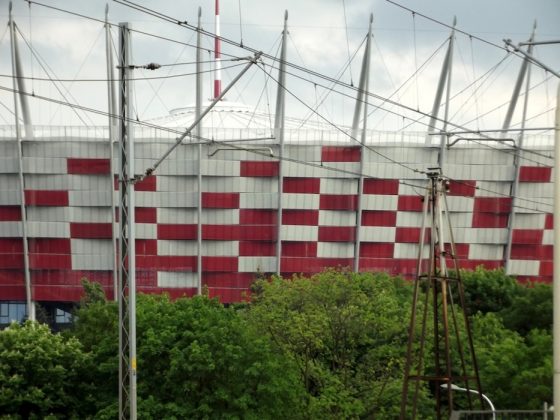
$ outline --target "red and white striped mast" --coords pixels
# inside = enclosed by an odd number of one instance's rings
[[[219,0],[215,0],[215,38],[214,42],[215,64],[214,94],[213,99],[218,98],[221,94],[221,51],[220,28],[219,5]]]

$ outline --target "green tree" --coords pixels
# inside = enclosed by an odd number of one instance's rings
[[[547,284],[530,284],[521,287],[519,292],[513,299],[511,306],[505,308],[499,312],[500,317],[502,318],[505,326],[509,329],[516,331],[524,336],[528,335],[530,331],[536,328],[541,330],[552,331],[552,326],[553,310],[552,287]]]
[[[239,313],[205,297],[185,298],[172,301],[166,296],[137,295],[138,409],[140,418],[293,418],[300,410],[302,392],[297,379],[297,373],[292,363],[273,349],[267,337],[263,337],[242,318]],[[112,302],[96,301],[83,306],[77,313],[78,319],[73,333],[92,351],[94,360],[100,365],[97,386],[112,389],[100,398],[98,418],[114,418],[118,409],[116,400],[118,367],[117,348],[117,310]]]
[[[14,323],[0,332],[0,413],[11,418],[34,419],[51,418],[83,418],[92,414],[94,394],[89,382],[89,372],[92,367],[89,355],[83,350],[79,341],[74,338],[66,338],[59,334],[53,334],[47,326],[28,321],[23,325]]]
[[[270,335],[280,350],[296,362],[299,368],[301,380],[307,393],[307,404],[305,414],[307,418],[395,418],[399,412],[404,360],[410,311],[411,287],[400,279],[390,277],[386,274],[356,273],[328,270],[311,278],[297,277],[290,280],[275,278],[270,281],[259,281],[254,288],[255,293],[248,315],[252,321],[262,332]],[[422,407],[429,407],[425,388],[420,397]]]

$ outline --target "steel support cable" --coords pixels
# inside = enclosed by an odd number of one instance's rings
[[[30,46],[26,39],[21,32],[17,29],[17,25],[14,25],[22,38],[30,50],[32,54],[37,60],[37,61],[45,73],[50,77],[49,71],[46,69],[41,60],[43,60],[41,56]],[[57,84],[51,80],[52,84],[54,85],[56,89],[65,101],[69,102],[68,100]],[[74,109],[73,111],[80,121],[87,127],[89,127],[80,114]],[[50,67],[45,61],[45,64],[52,73]],[[35,97],[37,96],[33,94],[29,96]],[[71,94],[69,96],[75,101]]]
[[[268,157],[271,156],[267,153],[249,149],[243,146],[238,146],[234,143],[245,143],[260,140],[269,140],[273,142],[274,138],[253,139],[221,141],[213,139],[208,139],[191,135],[190,138],[198,138],[205,141],[199,143],[210,145],[217,144],[235,148]],[[358,172],[329,166],[322,163],[314,163],[284,156],[283,160],[312,167],[320,168],[348,175],[359,176],[369,179],[385,179]],[[76,107],[84,111],[106,116],[110,115],[105,111],[99,110],[58,100],[53,98],[44,97],[39,95],[34,95],[35,98],[56,103],[62,105],[72,107]],[[129,117],[127,121],[151,128],[176,134],[182,134],[183,131],[167,128],[144,122],[137,122]],[[0,86],[0,90],[32,96],[30,93],[20,91]],[[514,205],[514,207],[539,212],[545,214],[550,213],[540,209]],[[404,181],[398,180],[399,184],[409,186],[413,188],[420,188],[421,186]],[[546,203],[542,203],[526,198],[517,196],[518,199],[535,204],[542,204],[549,205]],[[501,193],[479,187],[473,187],[475,188],[498,195],[505,195]],[[463,181],[453,180],[455,182],[471,186]],[[123,117],[119,115],[113,115],[113,117],[120,120]],[[188,144],[200,144],[197,142],[189,142]],[[505,196],[510,197],[507,193]]]
[[[401,162],[399,162],[381,153],[367,145],[359,140],[354,138],[345,131],[332,122],[327,119],[323,116],[321,114],[317,113],[318,116],[331,126],[362,146],[366,148],[373,153],[387,160],[391,163],[395,164],[402,167],[415,173],[420,173],[425,174],[426,172],[414,168]],[[288,89],[283,86],[281,87],[293,97],[305,106],[309,108],[309,105],[308,105]],[[537,204],[549,205],[550,204],[529,199],[522,197],[516,197],[521,200]],[[512,195],[500,193],[492,190],[478,188],[480,189],[498,195],[510,197]],[[270,76],[277,84],[281,84],[274,77]],[[525,208],[528,209],[533,210],[535,209]]]

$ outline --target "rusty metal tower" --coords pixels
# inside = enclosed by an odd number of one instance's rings
[[[464,290],[458,268],[456,251],[447,203],[446,193],[449,183],[442,175],[440,168],[428,168],[429,181],[424,199],[422,225],[420,236],[417,269],[417,277],[414,283],[413,299],[409,330],[401,404],[400,419],[413,419],[417,417],[418,401],[421,390],[430,392],[436,400],[436,419],[448,418],[454,407],[454,390],[461,389],[466,391],[461,394],[470,410],[476,403],[483,410],[483,398],[470,325],[465,306]]]

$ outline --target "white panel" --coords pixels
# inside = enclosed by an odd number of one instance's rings
[[[554,245],[553,230],[550,230],[548,229],[543,231],[543,244],[546,245]]]
[[[473,216],[472,212],[467,212],[465,213],[450,213],[450,217],[451,223],[453,229],[463,227],[469,228],[472,226],[472,222]]]
[[[237,177],[240,173],[240,161],[229,161],[214,159],[210,160],[202,161],[202,174],[208,176],[232,176]]]
[[[259,272],[263,273],[276,271],[276,257],[254,256],[244,256],[238,258],[238,272]]]
[[[157,239],[157,225],[155,224],[141,223],[137,223],[135,224],[136,228],[136,238],[139,239]]]
[[[509,165],[513,164],[513,151],[506,149],[502,151],[500,150],[493,150],[488,147],[481,148],[459,147],[452,147],[447,151],[446,158],[447,162],[451,163],[471,165]],[[495,147],[492,143],[490,146]]]
[[[470,243],[469,249],[469,253],[468,258],[472,260],[500,260],[503,258],[504,250],[504,246],[500,245],[471,244]]]
[[[362,210],[387,210],[396,211],[398,206],[398,195],[374,195],[366,194],[362,196]]]
[[[356,212],[352,211],[343,211],[323,210],[319,210],[319,225],[326,226],[356,226]]]
[[[318,209],[320,202],[320,196],[317,194],[311,194],[289,193],[283,193],[283,209]]]
[[[163,288],[192,288],[197,287],[198,283],[198,276],[196,272],[173,272],[157,271],[157,286]]]
[[[221,176],[205,176],[202,181],[202,191],[207,192],[235,192],[240,190],[240,186],[241,178],[234,176],[225,177]]]
[[[0,221],[0,237],[21,237],[22,235],[21,226],[21,222],[14,222]]]
[[[151,159],[161,156],[168,151],[170,146],[166,144],[156,143],[140,143],[136,145],[134,150],[135,156],[138,159],[146,158]],[[176,159],[180,158],[184,159],[187,156],[181,156],[182,147],[179,147],[174,150],[173,154]]]
[[[66,238],[70,237],[70,232],[69,223],[61,222],[44,222],[28,221],[26,225],[27,225],[27,235],[30,237],[62,238]]]
[[[0,191],[11,190],[19,190],[19,178],[17,174],[1,174],[0,177]],[[31,187],[26,187],[29,188]]]
[[[107,254],[99,255],[72,254],[72,268],[75,270],[112,270],[113,266],[112,255]]]
[[[425,196],[427,187],[429,182],[425,180],[407,180],[406,183],[400,183],[398,191],[399,195],[419,195],[423,197]]]
[[[518,192],[517,196],[521,197],[532,198],[550,198],[550,201],[545,200],[551,203],[554,196],[554,183],[530,183],[520,182],[519,185]],[[540,199],[537,201],[546,201]]]
[[[26,189],[39,190],[62,190],[79,189],[77,188],[71,188],[71,175],[50,175],[46,176],[42,174],[25,174],[25,181]]]
[[[483,244],[502,244],[506,242],[507,238],[507,229],[491,228],[487,229],[481,228],[454,228],[455,241],[458,243]]]
[[[21,202],[21,194],[19,190],[20,189],[16,190],[0,190],[0,205],[19,205]]]
[[[363,150],[364,154],[364,161],[372,163],[374,162],[387,163],[387,157],[388,157],[398,162],[407,163],[417,163],[422,164],[425,168],[437,162],[437,152],[436,148],[407,146],[397,147],[389,147],[383,146],[381,147],[374,147],[370,150],[367,148]]]
[[[508,195],[510,194],[511,182],[503,182],[481,181],[477,181],[476,184],[477,188],[475,192],[476,196],[485,197],[492,197]]]
[[[55,174],[63,174],[67,173],[67,160],[64,158],[45,158],[23,157],[23,167],[24,173],[32,173]]]
[[[513,228],[518,229],[543,229],[545,222],[545,214],[524,214],[516,213],[513,219]]]
[[[111,192],[107,191],[68,191],[69,201],[69,206],[111,206]]]
[[[70,221],[70,208],[66,207],[47,207],[29,206],[26,211],[27,219],[28,221],[47,222],[66,222]],[[89,222],[91,220],[84,220]]]
[[[354,258],[354,250],[355,248],[354,243],[322,242],[318,242],[317,249],[317,257],[342,258]]]
[[[332,171],[321,167],[315,166],[306,165],[295,162],[285,161],[282,163],[283,173],[283,177],[314,177],[319,178],[336,176],[339,172]],[[330,164],[325,166],[331,166]]]
[[[399,211],[397,213],[396,226],[401,227],[422,227],[423,212],[405,212]],[[428,219],[427,223],[430,221]]]
[[[362,226],[360,234],[361,241],[366,242],[394,242],[396,229],[395,227],[380,227]]]
[[[72,254],[83,254],[106,255],[113,255],[113,249],[112,244],[110,239],[79,239],[71,238],[71,250]]]
[[[69,217],[71,222],[82,222],[103,223],[107,223],[112,222],[111,207],[69,207]]]
[[[459,196],[448,196],[447,198],[448,210],[451,212],[472,212],[474,203],[474,198]]]
[[[493,181],[509,181],[513,180],[514,170],[512,166],[498,165],[460,165],[448,164],[446,167],[446,175],[454,179],[478,180]]]
[[[321,194],[357,194],[358,190],[358,179],[350,179],[328,178],[322,178],[320,181],[320,190]]]
[[[156,171],[156,175],[196,175],[198,172],[198,162],[191,160],[182,160],[166,159]],[[145,159],[142,163],[138,168],[147,168],[154,164],[154,159]]]
[[[149,207],[197,207],[198,203],[198,193],[194,192],[162,192],[159,191],[151,193],[150,198],[153,202],[148,203],[147,197],[144,198],[145,203],[144,206]]]
[[[0,158],[0,173],[18,173],[18,161],[15,155],[14,157],[10,158]]]
[[[159,175],[157,178],[157,190],[159,191],[188,192],[197,191],[197,180],[195,177],[179,176],[175,176]]]
[[[202,241],[202,255],[207,256],[237,256],[239,253],[239,241]]]
[[[157,255],[169,255],[190,256],[197,255],[197,241],[172,240],[157,240]]]
[[[539,272],[540,261],[528,260],[514,260],[512,259],[508,268],[508,274],[512,275],[516,275],[537,276]]]
[[[203,225],[204,224],[239,224],[239,209],[204,209],[201,215]]]
[[[278,193],[239,193],[240,199],[240,208],[270,209],[274,209],[278,207]]]
[[[278,179],[275,177],[243,177],[238,179],[240,183],[237,191],[244,192],[257,192],[278,193]]]
[[[157,207],[157,222],[165,224],[188,224],[197,223],[197,209],[187,208],[175,208]],[[203,214],[204,215],[208,210],[206,209]]]
[[[281,237],[283,241],[317,241],[318,235],[318,226],[289,225],[282,225],[281,228]]]
[[[394,258],[418,259],[419,245],[420,244],[403,243],[394,243]],[[429,258],[429,254],[430,246],[428,245],[423,245],[423,251],[422,258]]]
[[[285,146],[284,153],[285,156],[290,158],[307,161],[314,162],[320,162],[322,155],[322,146],[308,146],[289,144]]]

